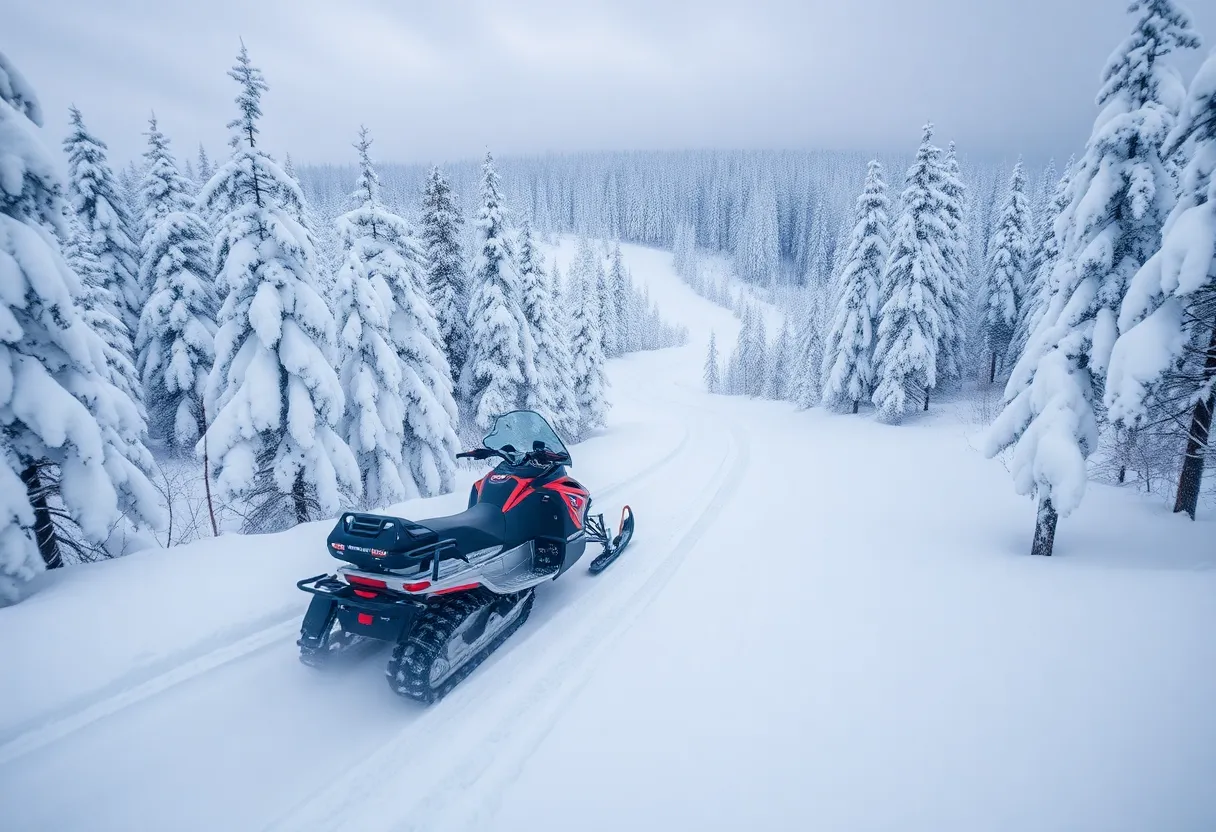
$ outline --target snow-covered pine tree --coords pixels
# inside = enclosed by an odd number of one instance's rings
[[[211,273],[211,234],[194,208],[193,184],[179,173],[167,139],[158,129],[153,116],[148,133],[147,165],[142,190],[145,232],[139,275],[140,285],[148,287],[150,295],[142,313],[136,337],[137,367],[148,406],[151,435],[167,444],[181,448],[193,447],[207,427],[203,403],[206,380],[214,361],[217,304]]]
[[[224,299],[219,312],[215,362],[207,382],[206,403],[211,422],[206,433],[221,495],[249,506],[245,528],[260,530],[280,528],[291,518],[300,523],[335,512],[349,495],[360,491],[359,472],[352,452],[336,431],[346,400],[336,371],[334,319],[320,294],[312,241],[300,222],[305,202],[298,186],[258,144],[261,95],[268,88],[260,70],[251,64],[244,44],[229,75],[239,84],[238,116],[230,122],[232,155],[201,191],[199,201],[215,219],[215,286]]]
[[[1133,277],[1123,301],[1118,322],[1120,335],[1113,349],[1104,399],[1111,419],[1135,429],[1147,422],[1155,410],[1190,426],[1173,510],[1195,518],[1216,401],[1216,56],[1214,52],[1195,76],[1178,123],[1167,144],[1167,155],[1190,159],[1181,173],[1181,197],[1164,224],[1162,246]]]
[[[99,260],[109,275],[105,287],[114,297],[114,307],[130,335],[136,333],[145,293],[138,281],[138,249],[125,199],[119,192],[113,172],[108,162],[105,143],[91,134],[85,126],[80,110],[73,106],[70,110],[72,130],[63,143],[68,159],[69,197]],[[124,351],[134,364],[133,348],[128,345]]]
[[[339,219],[338,225],[347,263],[353,255],[361,265],[386,317],[388,342],[398,361],[399,388],[384,394],[389,411],[401,403],[403,423],[390,425],[391,417],[385,416],[386,435],[402,439],[400,476],[405,498],[428,497],[453,490],[456,454],[460,450],[456,429],[459,421],[450,369],[442,348],[438,324],[427,294],[422,250],[406,221],[386,208],[381,197],[379,179],[369,154],[371,141],[364,128],[355,147],[359,152],[359,176],[351,200],[356,207]],[[386,494],[381,495],[379,505],[388,502]],[[383,487],[386,480],[379,479],[376,486]],[[349,275],[357,281],[358,269]]]
[[[447,181],[438,167],[432,167],[427,179],[423,196],[421,223],[428,293],[437,317],[444,352],[450,366],[453,377],[459,379],[467,359],[469,334],[466,314],[469,298],[464,261],[460,240],[464,221]]]
[[[0,606],[18,601],[24,593],[24,585],[42,569],[63,566],[69,559],[89,559],[100,546],[113,555],[116,534],[125,532],[131,519],[159,519],[155,490],[115,441],[117,428],[143,425],[131,401],[106,380],[102,340],[85,324],[78,310],[81,283],[60,254],[58,238],[69,238],[71,214],[55,164],[41,140],[42,111],[32,87],[4,55],[0,53],[0,170],[22,172],[19,176],[0,177],[0,314],[8,323],[0,327],[0,359],[7,381],[0,390],[0,424],[6,441],[0,444]]]
[[[200,190],[207,184],[215,172],[215,167],[211,162],[201,142],[198,148],[198,153],[196,165],[196,173],[198,188]]]
[[[942,189],[946,198],[945,209],[950,234],[943,250],[946,277],[942,299],[943,304],[941,318],[943,327],[938,346],[938,380],[958,379],[962,374],[965,361],[967,326],[971,303],[971,293],[968,280],[969,231],[966,220],[967,199],[956,151],[955,143],[951,140],[945,156]]]
[[[1030,283],[1020,313],[1018,325],[1006,356],[1006,366],[1013,367],[1018,362],[1040,321],[1052,293],[1051,277],[1060,253],[1062,242],[1061,236],[1056,231],[1056,221],[1068,206],[1068,194],[1071,175],[1075,159],[1070,158],[1063,174],[1056,182],[1051,183],[1054,190],[1043,208],[1043,215],[1029,268]]]
[[[828,407],[839,409],[849,407],[857,414],[860,401],[869,399],[873,391],[873,372],[871,360],[875,322],[878,312],[880,285],[888,255],[890,237],[889,216],[890,204],[881,164],[873,159],[869,164],[863,191],[857,202],[857,220],[848,244],[841,271],[838,303],[825,346],[822,371],[823,399]]]
[[[608,271],[605,267],[603,260],[597,255],[595,259],[595,292],[601,317],[601,331],[603,339],[603,351],[605,359],[619,355],[620,315],[617,306],[617,294],[615,288],[611,283]]]
[[[615,240],[610,257],[607,272],[607,286],[612,304],[612,313],[615,318],[614,335],[608,342],[611,350],[607,357],[617,356],[633,351],[633,340],[635,335],[633,331],[635,320],[629,308],[629,282],[626,274],[619,240]]]
[[[951,243],[941,175],[940,149],[931,144],[933,125],[926,124],[917,156],[907,175],[907,184],[902,195],[902,212],[894,228],[889,258],[884,272],[874,362],[877,383],[872,398],[882,420],[897,424],[906,413],[910,397],[923,396],[924,410],[928,408],[930,391],[936,386],[938,345],[943,329],[940,317],[946,276],[943,249]]]
[[[707,393],[722,393],[721,361],[716,342],[716,334],[711,331],[707,354],[703,372],[703,380]]]
[[[1161,226],[1174,200],[1174,185],[1162,162],[1162,146],[1176,119],[1177,106],[1184,98],[1180,77],[1162,59],[1176,48],[1195,48],[1199,42],[1188,15],[1171,0],[1134,0],[1128,10],[1139,15],[1132,33],[1115,51],[1106,65],[1097,102],[1101,111],[1069,186],[1068,205],[1056,223],[1064,243],[1052,277],[1054,293],[1005,389],[1006,406],[990,430],[985,448],[990,457],[1013,445],[1013,476],[1018,493],[1034,495],[1039,500],[1032,554],[1051,555],[1057,519],[1074,511],[1083,497],[1087,479],[1086,460],[1097,444],[1095,402],[1099,401],[1117,331],[1117,318],[1129,280],[1159,246]]]
[[[468,312],[469,351],[461,382],[467,417],[477,429],[488,430],[496,417],[526,404],[529,384],[535,379],[534,350],[522,310],[520,285],[509,241],[509,230],[498,177],[491,154],[487,152],[482,168],[479,211],[476,223],[476,253],[471,276],[471,294]]]
[[[590,431],[605,426],[608,407],[607,392],[609,384],[605,372],[605,360],[602,349],[603,337],[599,329],[601,322],[593,268],[589,268],[587,263],[576,263],[568,275],[569,326],[570,330],[574,391],[579,406],[580,420],[579,438],[584,438]],[[583,248],[590,251],[584,239]]]
[[[1030,248],[1031,216],[1029,203],[1025,191],[1025,178],[1021,158],[1013,168],[1005,198],[1000,210],[997,227],[990,248],[986,282],[986,345],[990,354],[988,381],[991,385],[995,380],[999,361],[1005,356],[1015,332],[1022,308],[1026,302]]]
[[[776,196],[771,180],[767,177],[756,182],[749,195],[738,235],[739,239],[735,251],[736,268],[740,276],[749,281],[766,286],[776,285],[779,274],[779,247]]]
[[[780,329],[767,356],[762,394],[765,398],[778,401],[783,400],[787,397],[790,369],[792,365],[792,350],[791,335],[788,318],[784,318]]]
[[[796,337],[790,374],[791,378],[787,387],[787,396],[800,410],[818,406],[822,401],[822,367],[825,351],[824,334],[827,330],[826,287],[819,285],[810,285],[801,290],[794,308]]]
[[[550,283],[536,252],[530,224],[525,221],[520,228],[518,258],[523,310],[536,350],[535,357],[536,385],[528,391],[527,406],[546,417],[560,436],[576,436],[579,429],[579,405],[575,397],[571,353],[568,334],[554,314],[561,306],[556,303]]]

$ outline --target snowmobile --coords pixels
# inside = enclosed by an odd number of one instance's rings
[[[501,462],[471,487],[467,510],[454,515],[414,521],[399,517],[346,511],[326,540],[330,554],[346,563],[335,572],[304,579],[296,585],[313,596],[304,618],[298,643],[302,663],[319,667],[354,645],[371,640],[393,644],[386,671],[389,686],[400,695],[427,704],[440,700],[527,621],[537,585],[560,577],[581,559],[589,542],[603,547],[589,567],[596,574],[617,558],[633,536],[634,522],[631,508],[624,506],[618,533],[610,537],[601,514],[592,516],[590,492],[566,473],[572,456],[544,418],[533,411],[515,411],[498,417],[482,446],[457,457]]]

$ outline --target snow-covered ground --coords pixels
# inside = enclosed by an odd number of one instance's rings
[[[728,347],[739,322],[678,282],[667,253],[626,245],[625,261],[669,318],[690,328],[689,345],[612,362],[613,407],[607,430],[574,448],[574,470],[610,518],[628,501],[637,513],[637,536],[627,555],[596,579],[577,569],[541,591],[528,624],[444,701],[426,710],[397,698],[382,681],[384,652],[322,674],[297,664],[294,637],[307,600],[293,582],[333,566],[322,546],[328,523],[261,537],[225,537],[47,575],[38,594],[0,614],[0,826],[7,830],[267,829],[576,830],[665,829],[1186,830],[1216,827],[1216,519],[1208,508],[1194,524],[1133,492],[1094,485],[1079,512],[1061,522],[1054,559],[1027,556],[1034,506],[1016,495],[1001,463],[982,459],[969,403],[946,401],[905,426],[704,394],[699,379],[710,330]],[[416,518],[463,507],[464,487],[453,495],[399,507]],[[564,270],[575,251],[567,241],[555,253]]]

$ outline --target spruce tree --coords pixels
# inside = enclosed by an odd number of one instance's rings
[[[932,145],[932,124],[924,126],[921,146],[907,176],[907,184],[902,196],[903,209],[894,229],[889,258],[884,272],[874,360],[877,384],[872,398],[882,420],[897,424],[908,410],[909,400],[923,396],[923,408],[928,409],[930,391],[936,386],[938,345],[943,331],[941,317],[946,278],[944,250],[950,243],[939,149]]]
[[[703,374],[703,380],[707,393],[722,393],[721,361],[716,342],[716,333],[711,332]]]
[[[200,142],[199,146],[196,167],[196,172],[198,187],[200,191],[209,181],[215,172],[215,167],[211,162],[203,146]]]
[[[491,155],[487,153],[482,168],[479,210],[476,225],[476,253],[471,276],[472,291],[468,313],[469,351],[461,382],[468,420],[479,430],[488,430],[497,416],[525,405],[528,385],[535,375],[532,344],[521,306],[521,290],[508,237],[509,233],[499,180]]]
[[[260,70],[251,64],[244,44],[229,74],[239,85],[237,118],[230,122],[232,157],[215,174],[198,198],[215,219],[215,286],[224,299],[219,312],[215,362],[206,387],[207,412],[213,419],[206,432],[221,494],[248,507],[246,529],[266,530],[331,514],[361,488],[354,454],[336,431],[346,402],[335,367],[337,357],[333,316],[320,294],[312,239],[300,222],[306,205],[299,187],[258,144],[261,96],[268,89]]]
[[[772,400],[784,400],[788,394],[789,376],[792,364],[792,351],[791,334],[788,319],[783,319],[782,325],[771,348],[768,352],[762,394],[766,398]]]
[[[570,333],[575,397],[579,405],[580,419],[579,437],[583,439],[590,431],[605,426],[608,407],[607,394],[608,384],[603,353],[603,337],[599,329],[601,323],[593,270],[583,263],[569,273]]]
[[[1044,205],[1037,239],[1029,266],[1030,282],[1020,312],[1018,325],[1006,356],[1006,366],[1013,367],[1018,362],[1041,319],[1052,292],[1051,277],[1060,253],[1062,240],[1056,229],[1056,221],[1068,206],[1068,192],[1074,159],[1070,158],[1062,176],[1055,182],[1051,183],[1054,189],[1049,200]]]
[[[0,387],[0,424],[6,440],[0,444],[0,606],[20,600],[27,582],[44,568],[56,568],[70,561],[119,553],[116,538],[130,529],[134,521],[160,520],[155,491],[129,455],[118,431],[142,426],[135,407],[105,376],[102,340],[82,319],[78,306],[83,291],[78,278],[61,256],[59,240],[70,238],[71,214],[55,164],[41,140],[42,111],[32,87],[4,55],[0,53],[0,170],[21,171],[20,177],[0,177],[0,314],[9,324],[0,327],[0,365],[6,368],[7,383]]]
[[[464,221],[447,181],[437,167],[432,167],[428,176],[423,197],[421,223],[428,294],[437,317],[444,352],[454,378],[460,378],[467,359],[469,334],[466,313],[469,297],[464,261],[460,240]]]
[[[105,143],[91,134],[86,127],[79,109],[70,108],[72,131],[63,143],[68,157],[69,197],[95,253],[108,274],[105,288],[114,298],[113,307],[131,337],[136,332],[144,299],[144,292],[138,281],[138,238],[134,235],[132,219],[127,210],[127,200],[120,193],[107,158]],[[133,348],[128,344],[124,350],[129,360],[134,361]]]
[[[1052,277],[1054,293],[1022,357],[1014,369],[1005,390],[1006,406],[986,437],[989,456],[1014,445],[1013,474],[1018,493],[1035,495],[1039,503],[1032,553],[1048,555],[1052,552],[1057,519],[1078,507],[1086,486],[1086,460],[1097,444],[1096,404],[1100,399],[1117,330],[1117,318],[1129,280],[1159,246],[1162,223],[1174,199],[1174,185],[1162,161],[1162,145],[1176,118],[1174,102],[1181,100],[1179,75],[1162,61],[1174,48],[1194,48],[1199,44],[1188,15],[1171,0],[1134,0],[1129,9],[1138,16],[1132,34],[1115,50],[1106,66],[1097,102],[1101,110],[1068,189],[1068,206],[1057,222],[1064,243]]]
[[[579,406],[575,397],[571,350],[566,329],[558,323],[555,312],[560,309],[536,251],[530,226],[526,221],[520,229],[518,258],[523,310],[536,350],[535,358],[536,384],[529,392],[527,406],[543,415],[560,435],[575,436],[579,429]]]
[[[145,232],[138,282],[151,290],[135,337],[138,372],[149,406],[151,435],[178,448],[192,447],[207,429],[203,402],[207,377],[213,364],[218,302],[214,295],[211,273],[211,234],[194,207],[193,184],[179,173],[167,139],[158,129],[153,116],[148,133],[147,167],[142,188]]]
[[[1214,53],[1196,74],[1176,128],[1167,144],[1167,156],[1190,159],[1181,172],[1181,197],[1164,224],[1162,245],[1132,279],[1122,304],[1118,322],[1120,334],[1113,349],[1105,396],[1111,419],[1136,430],[1161,415],[1187,427],[1185,450],[1173,509],[1195,519],[1216,402],[1216,57]]]
[[[880,163],[873,159],[869,165],[863,192],[857,202],[857,219],[845,254],[839,280],[839,298],[825,347],[823,362],[823,396],[826,406],[838,409],[848,407],[856,414],[861,400],[868,400],[873,391],[873,372],[871,360],[875,322],[878,311],[880,284],[889,251],[889,201]]]
[[[1029,203],[1025,193],[1025,178],[1020,158],[1012,171],[1005,200],[1000,211],[997,228],[991,244],[986,283],[985,340],[990,356],[988,383],[995,381],[999,360],[1004,357],[1015,332],[1022,308],[1025,304],[1028,287],[1027,273],[1030,255],[1031,216]]]
[[[944,258],[945,280],[943,286],[941,319],[943,327],[938,346],[938,379],[958,379],[962,374],[966,348],[966,335],[971,293],[968,283],[969,231],[966,218],[967,198],[957,157],[955,143],[950,141],[944,161],[944,173],[942,189],[946,199],[944,205],[949,234],[943,250]]]

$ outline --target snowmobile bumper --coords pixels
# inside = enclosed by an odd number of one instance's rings
[[[377,640],[395,642],[427,605],[419,600],[367,591],[352,586],[327,573],[297,582],[298,588],[314,595],[302,622],[299,646],[312,649],[322,649],[336,619],[345,633]]]

